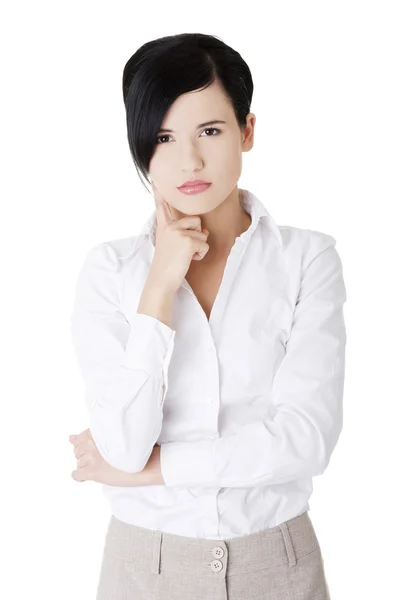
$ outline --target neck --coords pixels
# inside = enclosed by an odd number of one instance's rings
[[[229,196],[219,205],[214,209],[202,215],[201,216],[202,227],[206,228],[210,232],[207,240],[210,248],[202,263],[206,258],[209,260],[213,257],[229,254],[236,238],[249,228],[251,221],[251,216],[246,213],[240,202],[238,186],[236,186]]]

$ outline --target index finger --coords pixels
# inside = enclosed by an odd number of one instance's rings
[[[163,198],[153,182],[152,183],[152,187],[154,196],[158,223],[167,224],[175,220],[172,214],[168,203]]]

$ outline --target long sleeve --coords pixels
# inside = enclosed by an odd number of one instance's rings
[[[280,484],[293,480],[322,474],[328,465],[342,428],[342,405],[344,385],[346,332],[343,311],[346,295],[341,260],[335,246],[336,240],[331,236],[322,235],[323,244],[318,244],[303,270],[298,297],[294,311],[291,333],[286,345],[286,353],[274,377],[272,388],[270,418],[247,424],[234,433],[210,440],[201,440],[193,442],[169,442],[161,445],[160,456],[161,469],[166,486],[235,487],[251,487],[267,484]]]
[[[100,453],[108,463],[118,469],[131,473],[143,470],[157,441],[162,426],[165,391],[164,375],[167,371],[174,344],[175,330],[152,316],[137,312],[129,323],[120,307],[118,258],[112,246],[105,242],[94,246],[88,253],[79,272],[70,324],[73,344],[85,389],[85,402],[89,413],[91,433]]]

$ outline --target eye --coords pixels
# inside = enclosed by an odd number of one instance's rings
[[[163,136],[158,136],[156,139],[156,143],[160,143],[159,141],[163,138],[167,138],[170,136],[166,135],[161,135]]]
[[[206,131],[213,131],[218,132],[214,135],[219,135],[217,134],[221,133],[221,130],[217,128],[205,128],[202,133]],[[157,143],[161,144],[160,140],[164,138],[169,138],[170,136],[165,134],[164,135],[158,136],[156,139],[156,143]],[[206,137],[213,137],[213,135],[209,136],[208,134]]]
[[[216,128],[209,128],[202,130],[205,131],[217,131],[215,132],[220,133],[220,130]],[[205,136],[208,137],[213,137],[211,136]]]

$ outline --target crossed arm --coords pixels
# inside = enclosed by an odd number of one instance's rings
[[[156,445],[162,423],[162,402],[160,378],[151,376],[155,364],[161,364],[165,346],[171,339],[171,332],[155,320],[150,321],[140,314],[135,322],[136,331],[142,326],[139,345],[132,336],[128,342],[129,353],[125,357],[124,369],[119,365],[123,347],[117,334],[128,335],[122,316],[117,312],[107,321],[102,317],[99,325],[99,311],[79,303],[74,318],[78,354],[88,383],[87,400],[94,428],[92,432],[102,456],[125,481],[124,485],[157,485],[195,487],[250,487],[262,484],[274,484],[322,474],[326,468],[341,431],[346,337],[343,310],[346,294],[339,255],[328,238],[328,244],[320,247],[305,269],[293,318],[293,327],[286,348],[286,354],[275,376],[271,393],[271,417],[265,420],[247,424],[234,433],[211,439],[189,442],[179,441]],[[94,282],[90,286],[84,279],[80,298],[92,298]],[[152,344],[143,343],[146,331],[151,338]],[[148,357],[149,347],[160,360]],[[123,411],[126,416],[124,428],[120,417]],[[117,302],[113,296],[107,302],[112,305]],[[133,389],[137,395],[132,402]],[[94,332],[96,345],[92,343]]]
[[[71,473],[72,478],[77,482],[91,481],[117,487],[133,487],[165,484],[161,471],[160,462],[160,446],[156,444],[153,449],[147,463],[142,471],[134,473],[121,470],[108,463],[100,453],[89,428],[76,435],[69,435],[69,441],[74,445],[74,453],[77,460],[77,469]]]

